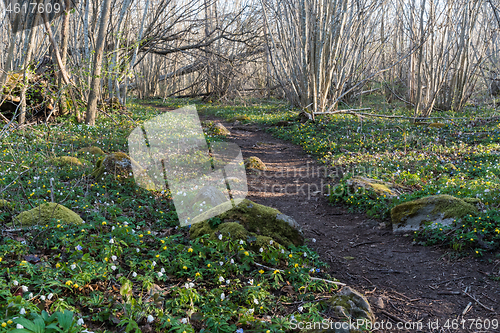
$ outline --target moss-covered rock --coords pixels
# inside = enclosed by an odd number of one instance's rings
[[[299,225],[296,221],[273,208],[257,204],[249,200],[245,199],[237,206],[228,210],[225,210],[231,206],[231,202],[227,202],[206,212],[207,216],[213,216],[213,210],[220,210],[222,213],[218,216],[223,223],[219,224],[216,228],[212,228],[206,220],[192,225],[190,229],[190,234],[191,238],[196,238],[208,234],[214,239],[220,233],[234,239],[241,239],[252,242],[257,248],[267,244],[271,240],[285,246],[294,245],[298,246],[303,244],[304,239]]]
[[[347,181],[347,185],[349,186],[352,193],[357,192],[361,190],[367,189],[371,190],[378,196],[396,196],[404,192],[404,187],[399,185],[374,179],[363,177],[353,177]]]
[[[16,216],[13,220],[13,224],[17,227],[24,227],[36,225],[44,225],[54,219],[56,220],[60,220],[61,224],[73,224],[78,225],[83,223],[82,218],[77,214],[71,210],[62,205],[55,203],[45,203],[39,206],[28,211],[23,212]]]
[[[361,325],[356,325],[357,323],[366,322],[373,323],[375,319],[370,306],[365,297],[355,290],[346,286],[329,299],[321,302],[322,307],[327,308],[322,312],[334,313],[335,317],[339,318],[337,326],[332,325],[328,329],[321,325],[312,326],[315,324],[311,323],[308,328],[307,324],[302,326],[305,328],[300,332],[305,333],[362,333]],[[345,325],[341,325],[342,320],[345,320]],[[354,324],[350,327],[349,322]]]
[[[215,123],[217,124],[214,124],[214,128],[213,128],[215,133],[219,135],[229,135],[231,134],[229,130],[223,125],[219,123]]]
[[[92,174],[96,179],[100,179],[103,175],[108,174],[113,175],[118,178],[122,178],[125,179],[133,176],[133,165],[137,167],[138,169],[142,169],[137,163],[126,154],[122,152],[115,152],[99,159],[96,163],[94,170]]]
[[[87,147],[79,149],[77,152],[79,153],[96,155],[101,156],[106,155],[102,149],[98,147],[92,146],[91,147]]]
[[[446,226],[452,225],[454,221],[460,219],[469,214],[477,214],[478,211],[476,207],[462,199],[447,195],[437,195],[422,198],[401,204],[395,207],[391,210],[391,218],[394,232],[400,232],[415,231],[427,226],[431,226],[437,223]]]
[[[328,299],[321,302],[320,305],[323,309],[322,313],[328,313],[329,317],[333,317],[337,319],[335,322],[324,320],[304,322],[299,333],[358,333],[367,332],[366,328],[371,327],[375,319],[370,306],[366,298],[352,288],[345,286],[337,294]],[[326,322],[330,325],[325,325]],[[363,323],[365,327],[363,329]]]
[[[204,187],[200,189],[200,190],[192,201],[193,205],[194,204],[204,201],[208,202],[212,207],[215,207],[229,200],[227,199],[224,194],[220,190],[213,186],[204,186]]]
[[[238,115],[240,116],[236,116],[230,119],[229,118],[229,122],[242,121],[250,121],[251,119],[246,115]]]
[[[214,135],[229,135],[231,134],[229,130],[223,125],[219,123],[216,123],[212,121],[204,121],[201,123],[207,133],[207,134]]]
[[[81,166],[83,165],[81,161],[77,158],[72,156],[59,156],[61,157],[56,157],[51,159],[50,162],[52,165],[60,167],[73,166]]]
[[[0,210],[8,210],[12,209],[12,205],[9,201],[2,199],[0,199]]]
[[[244,160],[245,166],[246,168],[251,169],[262,170],[266,170],[267,168],[265,164],[258,158],[258,157],[252,156]]]

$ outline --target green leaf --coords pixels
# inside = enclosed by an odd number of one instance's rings
[[[25,328],[29,330],[31,332],[39,332],[37,325],[26,318],[21,317],[13,320],[16,324],[20,324],[21,325]]]
[[[73,313],[74,312],[65,310],[64,312],[58,312],[57,316],[58,318],[59,323],[63,329],[64,330],[66,331],[70,329],[73,325]]]
[[[127,298],[132,296],[132,283],[131,281],[127,279],[123,279],[122,281],[122,285],[120,289],[120,293],[122,297]]]

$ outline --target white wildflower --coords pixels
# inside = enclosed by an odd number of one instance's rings
[[[118,268],[114,265],[112,265],[111,268],[113,271],[117,269]]]
[[[22,315],[26,314],[25,308],[21,308],[20,313]]]
[[[23,286],[21,287],[23,291],[23,292],[27,292],[28,291],[28,287],[27,286]]]
[[[109,242],[110,244],[114,244],[114,240],[112,237]]]
[[[51,300],[53,297],[53,293],[50,293],[47,297],[48,300]]]
[[[219,234],[218,238],[220,239],[218,240],[222,240],[223,237],[222,234]]]
[[[81,318],[79,318],[77,322],[77,325],[81,325],[80,326],[84,324],[84,320]]]
[[[114,262],[115,261],[117,260],[117,256],[113,255],[112,254],[111,258]]]
[[[258,305],[259,303],[259,301],[258,300],[254,298],[253,302]]]
[[[225,295],[223,292],[221,295],[221,300],[223,301],[225,299]]]
[[[148,323],[150,323],[154,321],[154,317],[152,315],[148,315],[147,320]]]
[[[133,272],[132,275],[135,279],[137,277],[137,273],[135,272]]]
[[[219,278],[219,282],[224,282],[225,279],[221,276]]]
[[[41,295],[40,298],[40,300],[45,301],[46,297],[45,295]]]

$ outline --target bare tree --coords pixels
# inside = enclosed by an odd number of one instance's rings
[[[92,73],[92,79],[88,101],[86,116],[86,124],[94,126],[95,124],[97,113],[97,106],[99,95],[100,77],[102,68],[102,64],[107,27],[111,3],[111,0],[103,0],[102,7],[98,38],[96,42],[96,50],[94,60],[94,67]]]

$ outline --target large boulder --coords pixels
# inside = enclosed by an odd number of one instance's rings
[[[258,247],[268,244],[271,239],[276,242],[284,246],[294,245],[298,246],[303,245],[304,241],[303,235],[299,225],[296,221],[273,208],[257,204],[245,198],[238,206],[231,208],[231,202],[224,203],[206,212],[207,215],[213,216],[212,211],[217,210],[222,211],[218,218],[223,222],[213,228],[207,220],[192,225],[190,229],[190,234],[191,238],[196,238],[208,234],[213,239],[220,233],[233,239],[241,239],[252,242]]]
[[[73,224],[78,225],[83,223],[82,218],[76,213],[64,206],[59,204],[50,202],[51,203],[45,203],[37,207],[27,211],[25,211],[13,218],[13,223],[16,227],[20,226],[25,227],[37,225],[44,225],[54,220],[60,220],[61,224]]]
[[[470,198],[462,199],[447,195],[436,195],[422,198],[412,201],[403,203],[394,207],[391,211],[391,218],[394,232],[399,232],[416,231],[428,226],[437,226],[436,224],[444,226],[449,226],[453,224],[455,220],[460,219],[469,214],[478,214],[478,209],[473,205],[478,201]]]

